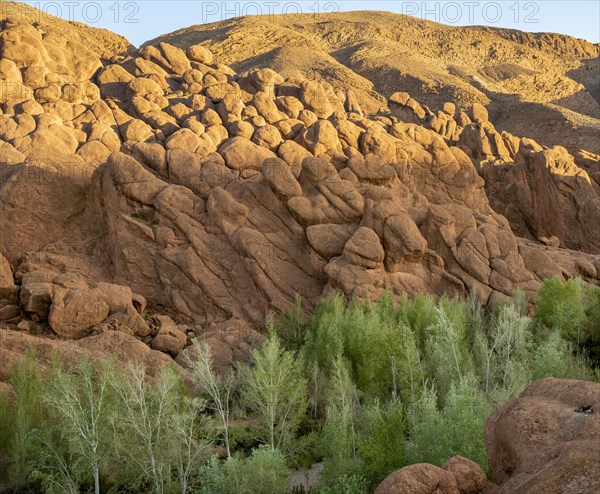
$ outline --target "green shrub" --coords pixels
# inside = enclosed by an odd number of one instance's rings
[[[545,327],[558,330],[562,336],[578,345],[584,338],[583,332],[587,317],[585,313],[584,294],[582,283],[580,279],[571,279],[564,282],[558,276],[545,280],[538,292],[538,297],[535,302],[534,320]]]
[[[347,362],[338,357],[335,362],[332,372],[331,387],[329,391],[329,403],[327,407],[326,417],[318,447],[324,462],[323,478],[328,482],[332,482],[345,474],[355,473],[358,461],[357,452],[356,414],[359,407],[357,393],[349,372]]]
[[[469,458],[477,462],[487,471],[487,459],[483,439],[483,429],[491,409],[483,393],[466,378],[456,385],[452,384],[442,411],[437,406],[437,394],[433,388],[426,388],[422,396],[408,412],[410,438],[406,448],[408,464],[425,462],[440,465],[447,459],[456,455],[461,455]]]
[[[237,457],[221,462],[215,458],[211,460],[200,469],[200,494],[284,494],[289,492],[288,481],[290,473],[283,456],[279,451],[271,451],[268,447],[259,447],[247,458]]]
[[[262,347],[252,350],[252,366],[240,366],[240,374],[246,383],[241,394],[247,407],[255,413],[264,431],[263,437],[273,451],[283,447],[292,440],[308,408],[307,381],[304,377],[301,363],[292,352],[284,349],[279,338],[271,327],[269,336]]]
[[[564,340],[559,332],[556,330],[551,332],[547,339],[538,346],[534,353],[532,361],[532,376],[534,380],[549,377],[593,380],[594,376],[586,364],[586,360],[582,357],[574,354],[572,348],[571,344]]]
[[[11,372],[10,383],[13,387],[15,399],[10,408],[5,409],[3,421],[6,425],[6,434],[3,439],[7,462],[8,485],[16,491],[25,487],[29,476],[35,466],[35,459],[40,450],[40,445],[35,439],[37,435],[36,431],[44,428],[46,419],[45,408],[42,403],[43,383],[38,373],[36,358],[34,350],[29,349],[24,359],[16,363]]]
[[[378,401],[363,408],[357,449],[361,462],[361,472],[371,485],[376,485],[389,474],[406,464],[405,452],[406,430],[403,405],[399,399],[395,399],[382,406]]]
[[[311,492],[311,494],[366,494],[369,493],[368,482],[365,478],[358,474],[351,474],[347,475],[343,475],[338,478],[336,482],[331,485],[321,484],[315,487]]]
[[[446,423],[437,403],[438,399],[437,393],[434,386],[428,386],[423,389],[421,397],[409,408],[407,416],[409,429],[409,437],[405,450],[408,464],[424,462],[439,465],[448,458],[448,452],[451,448],[449,437],[446,433]]]

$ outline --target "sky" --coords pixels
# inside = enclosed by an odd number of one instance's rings
[[[340,11],[375,10],[389,11],[456,26],[483,25],[516,29],[533,32],[552,32],[566,34],[596,43],[600,42],[600,0],[549,0],[527,1],[504,0],[496,1],[477,0],[455,1],[375,1],[354,0],[330,1],[297,0],[293,1],[261,0],[254,1],[145,0],[39,0],[24,2],[49,14],[99,27],[106,28],[125,36],[130,42],[137,46],[150,39],[191,25],[215,22],[242,15],[294,13],[304,13],[317,15],[326,20],[329,13]],[[0,8],[7,8],[4,0],[0,0]]]

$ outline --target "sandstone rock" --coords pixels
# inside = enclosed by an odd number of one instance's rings
[[[0,253],[0,299],[8,299],[12,298],[15,294],[17,289],[14,283],[13,273],[10,265],[6,258]]]
[[[488,484],[486,475],[478,464],[468,459],[461,456],[455,456],[445,461],[441,468],[453,474],[456,480],[460,494],[480,494]]]
[[[7,321],[14,320],[18,319],[21,314],[20,306],[11,304],[5,305],[0,305],[0,321]]]
[[[308,312],[333,289],[349,297],[377,297],[387,289],[397,297],[422,292],[452,296],[474,291],[489,305],[498,304],[518,287],[531,299],[544,278],[556,275],[599,283],[597,211],[599,161],[594,153],[545,148],[533,141],[496,130],[485,111],[475,106],[475,121],[446,102],[450,95],[458,101],[488,104],[496,96],[476,92],[466,97],[449,78],[432,97],[421,90],[422,105],[407,93],[392,93],[387,109],[374,89],[390,84],[358,78],[348,88],[342,60],[348,54],[336,53],[335,68],[318,82],[295,72],[251,67],[263,58],[259,51],[245,74],[237,74],[198,44],[185,53],[172,45],[157,43],[116,56],[116,46],[99,47],[94,29],[81,34],[79,25],[63,24],[59,34],[51,22],[3,21],[0,45],[0,82],[16,90],[0,93],[0,250],[17,272],[12,300],[3,301],[2,315],[28,331],[43,334],[50,330],[87,341],[89,333],[118,344],[123,333],[176,354],[184,340],[181,333],[157,335],[143,318],[144,298],[209,339],[225,368],[239,355],[248,355],[247,326],[261,327],[269,311],[279,314],[291,310],[298,292]],[[328,44],[341,36],[329,30],[335,22],[302,27],[317,37],[328,31]],[[437,78],[435,69],[428,81],[403,77],[404,84],[414,95]],[[211,324],[234,321],[246,330],[212,332]],[[361,65],[362,47],[352,65],[371,77],[377,70]],[[331,58],[308,65],[310,74],[321,74]],[[511,109],[503,107],[502,128],[510,128]],[[276,65],[284,62],[286,49],[273,51]],[[578,98],[565,99],[577,106],[588,96],[584,90]],[[453,59],[451,80],[463,78]],[[490,77],[490,67],[477,67],[483,77]],[[546,127],[541,121],[523,134]],[[584,137],[578,147],[596,144]],[[229,52],[234,59],[248,49]],[[210,38],[216,54],[220,45]],[[131,350],[145,360],[138,347]]]
[[[54,332],[59,336],[66,339],[78,339],[86,335],[92,327],[105,320],[109,314],[109,308],[105,301],[96,298],[95,293],[88,291],[65,291],[59,290],[53,297],[52,303],[49,314],[48,320]]]
[[[457,483],[452,473],[433,465],[423,463],[407,466],[393,473],[383,480],[375,490],[375,494],[459,494]]]
[[[323,86],[316,81],[304,81],[300,87],[300,100],[305,107],[313,112],[318,118],[327,119],[333,112],[333,110]]]
[[[170,317],[160,315],[155,317],[158,323],[159,328],[157,334],[152,340],[151,344],[152,348],[175,356],[185,347],[187,340],[187,336]]]
[[[199,44],[187,47],[186,54],[190,61],[198,62],[204,64],[211,64],[213,60],[213,56],[211,52],[205,47]]]
[[[122,66],[114,64],[115,65],[110,65],[102,69],[97,76],[97,81],[100,87],[101,93],[103,97],[112,97],[124,99],[126,95],[127,84],[135,78],[126,70]]]
[[[235,137],[227,140],[219,149],[219,153],[223,156],[228,167],[235,170],[253,169],[258,171],[262,170],[262,165],[265,159],[277,157],[272,152],[265,148],[257,145],[250,141],[241,137]]]
[[[480,124],[484,123],[488,121],[488,113],[485,107],[478,103],[474,103],[472,109],[473,119],[475,123],[480,123]]]
[[[485,439],[493,479],[499,486],[498,493],[522,493],[545,492],[549,493],[578,492],[596,492],[600,486],[600,479],[597,459],[600,454],[599,427],[599,416],[596,412],[600,407],[600,384],[591,382],[548,378],[536,382],[528,387],[519,398],[508,403],[494,412],[486,424]]]
[[[283,141],[281,134],[277,128],[271,125],[267,125],[260,128],[255,131],[252,137],[252,141],[256,144],[260,146],[264,147],[276,153],[278,148]]]
[[[340,256],[343,252],[346,244],[354,234],[358,227],[357,225],[322,224],[310,226],[306,229],[307,238],[311,246],[319,255],[328,260],[335,256]]]
[[[284,141],[279,147],[277,152],[278,156],[286,162],[290,167],[293,173],[296,177],[299,175],[302,168],[302,163],[305,158],[313,156],[310,152],[300,145],[293,141]]]
[[[283,83],[284,81],[283,77],[273,70],[268,68],[261,69],[255,69],[248,74],[248,77],[251,83],[256,87],[257,91],[268,93],[274,96],[275,92],[275,85]]]
[[[163,42],[162,42],[157,46],[146,46],[141,49],[141,53],[143,57],[160,66],[168,73],[181,75],[187,70],[191,68],[190,62],[183,51],[176,47]]]
[[[255,107],[258,114],[264,118],[267,123],[273,123],[282,119],[282,114],[277,107],[272,96],[264,92],[257,92],[253,97],[249,104]]]
[[[396,162],[396,140],[386,133],[379,129],[373,127],[369,129],[361,135],[359,149],[364,155],[369,154],[373,154],[379,158],[383,164],[388,164]]]
[[[250,358],[252,349],[264,341],[264,337],[255,331],[251,329],[241,321],[235,319],[231,319],[222,323],[212,325],[204,331],[198,335],[198,340],[207,344],[211,351],[213,359],[213,365],[216,372],[223,375],[229,372],[233,363],[238,362],[245,362]],[[194,346],[188,346],[177,357],[176,362],[184,368],[188,367],[189,361],[194,359],[195,351]]]
[[[276,98],[275,102],[279,110],[283,112],[290,118],[298,119],[300,112],[304,110],[304,106],[301,101],[297,98],[292,96],[281,96]]]
[[[343,256],[349,263],[369,269],[377,269],[384,260],[385,253],[378,236],[373,230],[365,227],[360,227],[352,236],[344,247]]]
[[[287,202],[290,198],[302,195],[302,189],[292,172],[288,164],[283,160],[276,158],[269,158],[264,161],[262,167],[262,173],[264,178],[269,184],[273,191],[283,200]]]
[[[306,129],[301,136],[301,141],[305,148],[315,156],[320,156],[337,151],[340,155],[341,153],[342,146],[339,140],[338,135],[332,123],[327,120],[320,120]]]

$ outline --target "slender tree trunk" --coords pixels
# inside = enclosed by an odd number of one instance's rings
[[[271,421],[270,426],[270,439],[271,449],[274,453],[275,449],[274,432],[274,423],[275,422]]]
[[[99,467],[96,460],[95,462],[94,460],[93,468],[94,488],[95,494],[100,494],[99,475]]]
[[[224,431],[224,439],[226,448],[227,458],[227,459],[231,459],[231,455],[229,439],[229,433],[228,422],[225,416],[224,412],[221,411],[221,418],[223,423]]]

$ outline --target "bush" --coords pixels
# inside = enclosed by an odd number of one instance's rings
[[[585,307],[583,298],[584,294],[581,279],[572,279],[564,282],[557,276],[545,281],[539,290],[535,305],[534,320],[545,327],[558,330],[562,336],[578,345],[584,338],[582,333],[586,320]]]
[[[565,341],[557,330],[551,332],[546,341],[542,342],[535,351],[532,362],[532,376],[534,380],[541,379],[546,377],[565,378],[573,378],[590,380],[594,378],[593,374],[588,367],[584,358],[573,354],[572,345]]]
[[[366,494],[369,492],[367,479],[358,474],[353,474],[349,475],[342,475],[333,485],[320,485],[314,488],[311,492],[311,494],[337,494]]]
[[[293,311],[283,318],[284,337],[277,336],[272,320],[268,324],[270,334],[264,346],[253,351],[253,361],[242,365],[226,379],[213,373],[209,348],[200,346],[193,372],[200,396],[191,396],[174,368],[166,367],[150,380],[142,366],[125,368],[86,363],[56,372],[45,383],[37,374],[37,363],[33,354],[15,367],[11,381],[15,394],[12,406],[0,395],[0,465],[3,482],[18,492],[88,492],[99,487],[102,492],[235,494],[288,493],[289,467],[307,467],[323,459],[323,470],[316,494],[356,494],[370,492],[385,476],[409,463],[427,462],[439,465],[458,453],[488,469],[483,440],[483,427],[491,409],[514,397],[534,379],[546,377],[600,379],[600,372],[590,368],[587,354],[594,358],[600,326],[600,289],[573,279],[565,283],[556,278],[543,284],[536,306],[535,322],[526,315],[528,308],[521,294],[495,311],[484,310],[480,301],[442,298],[437,304],[431,296],[401,297],[397,305],[389,292],[374,303],[362,300],[346,304],[339,293],[323,300],[306,323],[299,298]],[[216,452],[211,443],[226,428],[233,456],[227,461],[205,459]],[[92,418],[98,427],[96,436],[81,432]],[[230,410],[239,411],[237,424],[228,425]],[[239,377],[245,380],[244,387],[234,387]]]
[[[488,470],[486,453],[483,438],[483,429],[491,409],[483,393],[466,378],[456,385],[452,385],[446,398],[446,402],[441,411],[437,405],[437,394],[433,388],[426,389],[421,398],[409,412],[409,422],[410,440],[407,446],[407,458],[409,464],[425,462],[440,466],[446,459],[456,455],[462,455],[479,463],[486,472]]]
[[[222,463],[214,458],[200,469],[200,494],[284,494],[289,492],[288,481],[290,472],[282,454],[277,451],[272,451],[266,447],[257,448],[248,458],[235,457]]]
[[[439,465],[449,457],[448,452],[451,448],[449,437],[446,433],[446,423],[437,403],[438,396],[434,386],[427,386],[423,391],[421,397],[409,408],[407,416],[409,429],[409,439],[406,445],[406,452],[407,464],[419,463],[424,462]]]
[[[399,399],[395,399],[382,406],[378,400],[364,408],[360,426],[360,431],[357,450],[361,461],[361,472],[371,485],[376,485],[389,474],[406,464],[405,452],[406,430],[403,405]]]
[[[45,408],[42,403],[43,383],[38,373],[35,353],[31,348],[27,353],[24,360],[18,362],[12,369],[10,381],[14,391],[14,400],[11,407],[4,408],[2,420],[6,435],[3,436],[3,452],[7,466],[8,485],[16,491],[23,488],[27,485],[29,476],[35,466],[35,459],[40,450],[40,444],[36,441],[37,431],[45,428],[46,415],[44,412]]]

